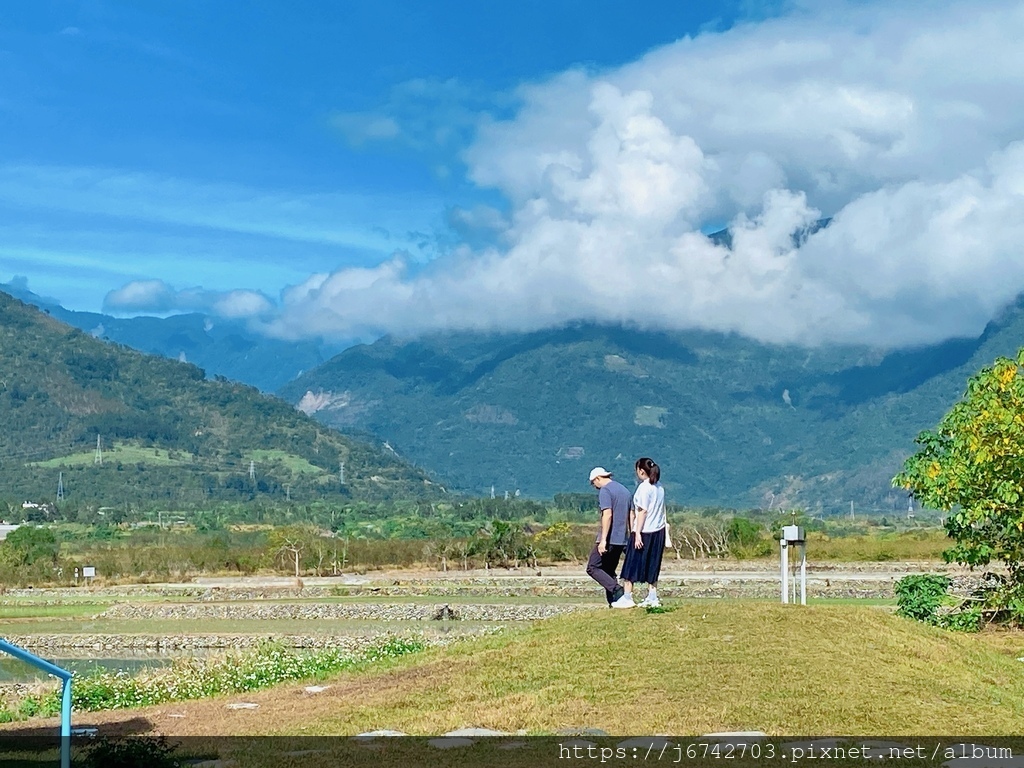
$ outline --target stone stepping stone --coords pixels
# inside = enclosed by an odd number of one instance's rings
[[[317,694],[322,692],[330,688],[330,685],[312,685],[304,687],[304,691],[309,694]]]
[[[444,734],[444,737],[485,737],[506,736],[513,735],[511,733],[486,728],[472,727],[467,727],[451,731]]]
[[[579,738],[578,738],[565,742],[560,742],[558,747],[562,748],[562,747],[571,749],[574,747],[580,747],[585,750],[597,746],[594,742]]]
[[[469,746],[475,743],[473,739],[460,737],[445,736],[429,740],[427,744],[439,749],[447,749],[464,747]]]
[[[254,710],[259,707],[259,703],[241,702],[237,702],[235,703],[230,703],[226,705],[227,708],[233,710]]]
[[[389,729],[382,729],[359,734],[354,738],[358,739],[362,739],[366,740],[381,737],[392,737],[405,736],[409,735],[401,731]]]
[[[763,740],[767,738],[767,734],[761,731],[738,731],[734,732],[719,732],[707,734],[698,737],[697,741],[711,740],[722,741],[741,741],[745,739],[750,740]]]
[[[610,735],[605,731],[599,728],[581,727],[571,727],[557,730],[555,735],[566,736],[588,736],[601,737]]]

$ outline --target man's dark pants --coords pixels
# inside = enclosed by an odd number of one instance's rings
[[[616,576],[616,571],[622,555],[625,549],[625,545],[608,545],[605,553],[601,555],[596,544],[591,552],[586,569],[586,573],[603,587],[607,593],[606,598],[609,604],[615,599],[615,592],[620,589]]]

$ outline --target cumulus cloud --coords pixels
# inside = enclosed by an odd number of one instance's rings
[[[498,191],[510,204],[494,246],[467,242],[425,269],[413,269],[401,254],[376,267],[319,274],[284,292],[270,331],[287,336],[500,328],[531,329],[573,320],[627,322],[649,327],[730,330],[769,342],[867,342],[891,347],[979,333],[985,322],[1024,288],[1024,45],[1024,3],[935,3],[925,9],[894,4],[799,3],[777,18],[679,40],[618,69],[599,72],[574,70],[519,89],[520,109],[507,121],[484,120],[464,157],[474,183]],[[728,247],[701,234],[725,225],[732,231]],[[830,226],[802,237],[823,216],[833,217]]]
[[[163,314],[182,312],[201,312],[224,318],[257,318],[273,311],[274,305],[267,297],[258,292],[245,290],[215,291],[196,288],[177,290],[162,280],[137,280],[129,283],[107,294],[104,301],[104,310],[116,313],[140,313]]]

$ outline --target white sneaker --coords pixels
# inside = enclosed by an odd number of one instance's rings
[[[639,607],[645,607],[643,608],[654,607],[661,607],[660,600],[656,597],[652,598],[648,595],[640,604],[639,602]]]
[[[631,594],[627,593],[611,604],[612,608],[631,608],[636,606]]]

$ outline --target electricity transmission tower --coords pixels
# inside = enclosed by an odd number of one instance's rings
[[[59,471],[59,475],[57,491],[57,501],[62,502],[65,497],[63,482],[63,473]]]
[[[249,467],[249,476],[250,480],[255,480],[255,461],[251,459]]]
[[[340,484],[344,485],[345,483],[344,468],[345,464],[342,460],[339,464],[339,478]]]
[[[97,436],[96,448],[94,458],[94,465],[101,465],[102,461],[101,438],[99,434]]]

